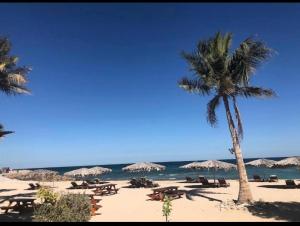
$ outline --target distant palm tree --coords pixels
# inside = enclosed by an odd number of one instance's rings
[[[252,202],[252,198],[242,154],[240,143],[243,136],[243,129],[240,114],[237,103],[237,97],[270,97],[275,96],[275,92],[270,89],[265,89],[260,87],[250,86],[250,79],[259,65],[271,56],[272,51],[262,42],[250,37],[243,41],[235,51],[230,52],[230,48],[232,39],[232,34],[228,33],[223,36],[219,31],[214,37],[207,40],[200,40],[194,53],[189,53],[183,52],[183,56],[190,65],[190,70],[194,72],[195,77],[191,79],[185,78],[179,81],[179,86],[189,92],[204,95],[208,95],[213,94],[214,96],[207,105],[207,120],[212,126],[216,125],[217,121],[215,110],[223,100],[226,112],[228,124],[232,139],[233,147],[231,150],[235,155],[239,176],[239,188],[238,203]],[[236,121],[235,123],[230,110],[230,103],[232,103],[235,114]]]
[[[27,67],[19,67],[16,65],[19,57],[9,55],[10,50],[11,48],[11,44],[7,38],[0,37],[0,91],[8,95],[25,94],[29,94],[30,92],[25,86],[27,79],[26,75],[31,69]],[[11,133],[13,132],[7,131],[3,131],[3,127],[4,126],[0,125],[0,138],[7,134]]]

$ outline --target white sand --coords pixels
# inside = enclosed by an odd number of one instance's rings
[[[295,210],[299,210],[300,198],[300,189],[283,189],[258,187],[262,185],[285,185],[284,180],[275,183],[263,182],[250,182],[253,198],[257,201],[261,200],[269,202],[284,202],[278,208],[284,211],[261,211],[263,217],[251,213],[247,208],[231,208],[227,205],[228,208],[220,208],[221,202],[227,203],[237,198],[238,192],[238,181],[230,180],[230,187],[226,188],[193,188],[185,186],[197,186],[197,184],[179,183],[179,181],[157,181],[161,187],[175,185],[188,192],[188,194],[193,194],[172,201],[172,212],[170,217],[170,221],[285,221],[299,219],[295,214]],[[91,221],[164,221],[165,219],[162,215],[162,202],[158,201],[147,201],[148,197],[145,195],[153,192],[150,188],[123,188],[127,185],[127,181],[109,181],[116,184],[119,189],[118,194],[109,196],[102,196],[100,203],[103,207],[98,210],[99,215],[91,217]],[[0,176],[0,206],[4,206],[9,203],[3,200],[12,195],[20,195],[34,192],[27,189],[30,182],[26,181],[11,180]],[[92,190],[70,190],[65,188],[70,187],[70,182],[54,182],[55,191],[62,192],[75,192],[82,193],[84,192],[92,194]],[[53,185],[53,182],[44,182],[43,185]],[[4,211],[0,212],[0,220],[2,215]]]

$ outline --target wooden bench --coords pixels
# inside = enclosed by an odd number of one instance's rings
[[[7,212],[11,209],[20,213],[24,210],[34,206],[35,205],[34,202],[36,200],[35,198],[25,197],[23,198],[19,197],[15,197],[17,198],[12,198],[7,201],[9,201],[9,205],[7,206],[1,207],[2,210],[5,210],[5,213],[9,213]],[[16,203],[14,206],[13,203]]]

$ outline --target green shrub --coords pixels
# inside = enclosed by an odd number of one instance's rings
[[[37,197],[40,198],[43,203],[45,202],[46,203],[55,204],[55,203],[58,199],[58,194],[54,192],[48,188],[45,188],[43,187],[39,189],[37,193]]]
[[[34,221],[43,222],[85,222],[89,220],[91,216],[91,204],[89,199],[87,195],[81,194],[65,194],[58,199],[54,205],[48,203],[44,203],[37,207],[34,211]]]
[[[168,222],[168,218],[170,215],[172,210],[171,206],[172,207],[171,201],[169,197],[167,196],[165,196],[163,202],[162,213],[163,211],[163,216],[165,216],[166,222]]]

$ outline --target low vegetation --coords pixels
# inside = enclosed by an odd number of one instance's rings
[[[90,201],[87,195],[81,194],[64,194],[59,197],[54,203],[48,202],[43,202],[42,204],[35,208],[34,213],[34,221],[39,222],[86,222],[90,220],[91,214],[91,206]],[[56,195],[50,194],[52,192],[47,191],[40,192],[44,198],[46,197],[53,201]]]

